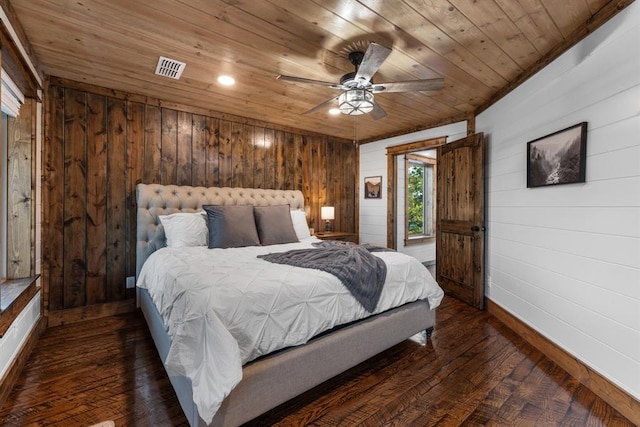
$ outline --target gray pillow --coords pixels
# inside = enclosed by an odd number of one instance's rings
[[[289,205],[277,205],[275,206],[255,206],[254,209],[255,220],[260,241],[262,245],[271,245],[297,242],[299,241],[292,222]]]
[[[207,214],[209,233],[209,248],[223,248],[253,246],[259,246],[260,243],[256,227],[252,205],[205,205],[203,208]]]

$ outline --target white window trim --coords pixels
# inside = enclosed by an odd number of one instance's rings
[[[1,91],[1,111],[11,117],[18,117],[20,107],[24,102],[24,95],[5,71],[1,69],[1,78],[2,84]]]

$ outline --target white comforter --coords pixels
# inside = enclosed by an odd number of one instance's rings
[[[370,316],[335,276],[321,271],[271,263],[255,257],[260,254],[312,247],[315,237],[299,243],[269,246],[226,249],[209,249],[205,247],[163,248],[152,254],[142,268],[137,285],[147,289],[163,318],[172,342],[165,365],[169,374],[187,376],[192,382],[194,401],[203,420],[209,423],[223,400],[242,378],[242,365],[260,356],[285,347],[303,344],[317,334],[338,325]],[[410,301],[427,298],[432,309],[439,305],[443,292],[424,266],[414,258],[395,252],[375,252],[387,265],[387,279],[376,312],[381,312]]]

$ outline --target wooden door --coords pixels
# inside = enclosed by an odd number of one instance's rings
[[[469,136],[464,139],[438,147],[437,192],[436,267],[436,280],[447,294],[458,298],[479,309],[484,309],[484,137],[481,133]]]

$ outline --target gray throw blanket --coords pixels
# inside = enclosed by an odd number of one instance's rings
[[[349,242],[331,241],[322,241],[313,244],[318,249],[303,249],[257,256],[260,258],[270,262],[320,270],[330,273],[337,277],[364,308],[369,312],[374,312],[380,297],[386,277],[386,266],[383,260],[369,253],[375,251],[388,250],[384,248],[369,246],[360,246]]]

